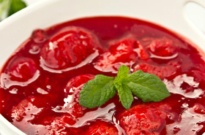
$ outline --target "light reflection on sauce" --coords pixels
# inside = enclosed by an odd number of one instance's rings
[[[204,91],[203,90],[198,88],[199,84],[199,83],[194,81],[194,77],[188,76],[185,74],[181,74],[183,75],[179,75],[174,78],[173,81],[169,81],[165,79],[164,82],[171,93],[175,94],[179,94],[187,98],[199,98],[203,93],[204,95]],[[182,84],[184,83],[186,83],[191,87],[193,87],[193,91],[187,92],[182,88]]]

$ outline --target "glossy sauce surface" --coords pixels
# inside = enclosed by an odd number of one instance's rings
[[[205,133],[205,127],[205,66],[204,57],[191,45],[176,35],[160,27],[150,23],[135,19],[120,17],[95,17],[91,18],[84,18],[67,22],[50,27],[47,29],[36,29],[27,40],[10,58],[6,63],[3,68],[0,75],[0,113],[12,123],[27,134],[76,135],[82,134],[89,135],[131,135],[136,134],[155,135],[190,134],[192,135]],[[172,96],[160,102],[154,103],[144,103],[140,100],[136,98],[130,109],[126,110],[122,107],[117,96],[99,108],[89,109],[80,106],[78,102],[79,92],[87,81],[94,78],[95,74],[102,74],[115,76],[120,65],[126,65],[130,67],[131,71],[142,70],[146,72],[154,74],[160,77],[166,85]]]

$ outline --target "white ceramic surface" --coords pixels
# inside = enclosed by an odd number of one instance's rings
[[[87,1],[79,0],[46,0],[34,4],[14,15],[6,19],[0,23],[0,67],[22,42],[29,37],[32,31],[37,28],[45,28],[57,23],[78,18],[92,16],[106,16],[110,15],[119,16],[126,16],[146,20],[165,27],[183,36],[186,40],[191,42],[196,45],[204,51],[205,51],[205,39],[203,35],[188,22],[184,13],[184,7],[187,2],[190,2],[190,0],[126,0],[85,0]],[[23,133],[13,126],[0,115],[0,135],[23,135]],[[193,1],[205,7],[205,0],[191,0]]]
[[[24,0],[28,6],[37,2],[44,1],[42,0]]]

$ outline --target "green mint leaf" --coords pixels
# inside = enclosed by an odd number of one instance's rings
[[[133,96],[130,88],[127,86],[126,79],[127,78],[129,73],[129,69],[128,67],[123,65],[123,66],[120,67],[116,77],[114,81],[115,88],[117,89],[118,94],[120,101],[122,104],[124,108],[129,109],[133,101]]]
[[[8,14],[9,16],[24,8],[28,5],[22,0],[10,0],[10,6]]]
[[[134,99],[132,93],[131,89],[125,84],[122,83],[121,85],[117,84],[115,84],[115,86],[117,90],[120,101],[122,104],[124,108],[129,109]]]
[[[121,82],[125,80],[127,78],[130,71],[128,67],[124,65],[120,66],[120,67],[118,71],[117,75],[114,81],[117,82]]]
[[[129,75],[129,81],[128,85],[131,90],[132,90],[133,94],[137,96],[139,98],[144,102],[150,102],[152,101],[157,102],[162,100],[169,96],[170,94],[165,85],[157,76],[151,74],[145,73],[142,71],[138,71]]]
[[[125,66],[121,66],[117,74],[116,78],[102,75],[96,75],[96,77],[92,80],[88,81],[84,86],[80,93],[80,97],[79,101],[82,106],[89,108],[93,108],[98,107],[104,104],[116,94],[117,91],[119,98],[119,99],[125,109],[129,109],[132,104],[133,100],[134,100],[133,95],[137,96],[140,99],[144,102],[157,102],[162,100],[169,96],[170,96],[170,94],[165,85],[157,76],[141,71],[140,70],[133,73],[129,74],[129,68]]]
[[[116,91],[114,85],[114,79],[115,78],[102,75],[96,75],[94,79],[87,82],[84,86],[80,93],[79,103],[83,106],[89,108],[93,108],[98,107],[102,105],[108,101],[110,99],[116,94]]]

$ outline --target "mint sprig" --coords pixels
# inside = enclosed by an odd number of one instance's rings
[[[146,73],[140,70],[133,73],[128,73],[130,72],[128,67],[124,65],[120,67],[116,77],[112,77],[101,75],[96,75],[94,79],[87,82],[84,86],[80,93],[79,103],[83,106],[89,108],[93,108],[98,107],[104,104],[110,99],[114,97],[116,93],[118,94],[120,101],[125,109],[129,109],[133,101],[135,96],[140,99],[144,102],[157,102],[162,100],[170,96],[170,94],[165,85],[158,77],[152,74]]]

